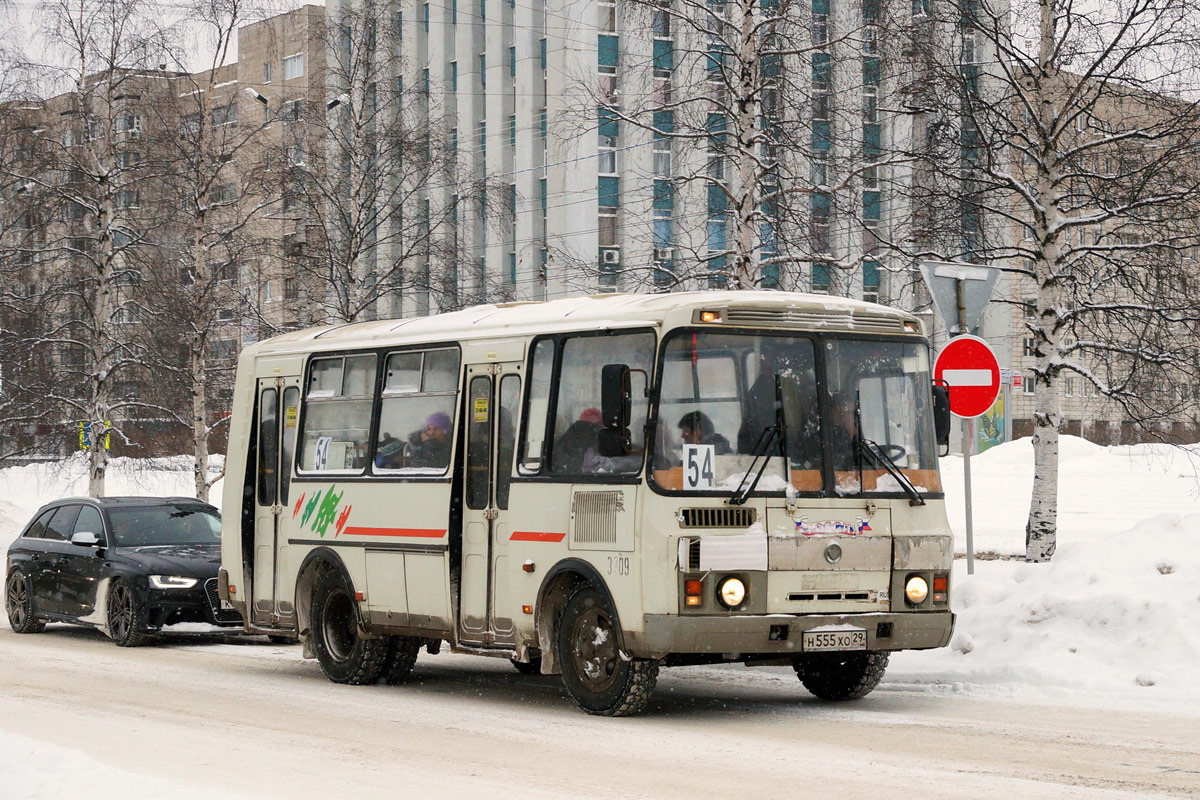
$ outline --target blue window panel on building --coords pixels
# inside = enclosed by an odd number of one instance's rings
[[[513,252],[508,253],[508,279],[509,283],[516,283],[517,265],[517,254]]]
[[[479,69],[481,86],[486,88],[486,54],[479,54]]]
[[[515,184],[510,184],[506,187],[507,195],[507,205],[510,215],[515,217],[517,209],[517,192]]]
[[[516,77],[516,50],[515,46],[509,46],[509,55],[510,77]]]
[[[813,53],[812,59],[813,81],[818,84],[829,84],[832,77],[832,56],[828,53],[820,51]]]
[[[598,178],[598,205],[603,208],[615,208],[619,206],[619,178],[615,176],[602,176]]]
[[[829,14],[829,9],[830,7],[829,0],[812,0],[812,13],[817,14]]]
[[[598,121],[599,119],[598,131],[600,136],[617,138],[618,134],[618,118],[615,110],[609,107],[603,106],[598,108]]]
[[[726,248],[726,219],[724,214],[710,216],[707,225],[707,249],[710,251],[724,251]]]
[[[710,44],[705,57],[708,71],[712,73],[720,72],[724,68],[726,61],[726,50],[720,44]]]
[[[547,110],[544,106],[539,113],[539,121],[540,137],[546,140],[548,131]]]
[[[654,44],[654,70],[669,72],[673,69],[673,43],[668,40],[655,39]]]
[[[813,289],[826,289],[830,288],[832,275],[831,268],[828,264],[820,263],[816,263],[812,265],[812,276],[811,281]]]
[[[666,180],[654,180],[654,187],[653,208],[657,211],[669,211],[674,209],[674,188],[670,181]]]
[[[815,149],[828,152],[831,146],[831,123],[827,120],[818,120],[813,122],[813,127],[812,134],[813,140],[812,144]]]
[[[429,32],[430,16],[430,3],[423,3],[423,24],[424,30],[427,34]]]
[[[457,0],[451,0],[450,11],[451,24],[456,26],[457,22]]]
[[[871,56],[869,57],[864,57],[862,62],[863,72],[863,81],[864,85],[873,86],[879,85],[881,77],[880,60],[878,57]]]
[[[540,66],[543,71],[547,71],[547,39],[543,37],[540,41]]]
[[[879,159],[881,154],[881,136],[882,126],[878,123],[871,123],[863,125],[863,156],[868,161],[875,161]]]
[[[780,289],[779,270],[778,265],[772,264],[762,266],[760,272],[761,280],[760,284],[761,288],[768,289]]]
[[[673,112],[669,111],[660,110],[653,112],[653,123],[655,130],[664,133],[669,133],[673,132]]]
[[[548,198],[547,179],[542,177],[539,181],[539,188],[541,209],[544,215],[547,210]]]
[[[708,211],[711,213],[717,212],[722,213],[727,209],[728,202],[728,198],[721,186],[710,183],[708,186],[707,200],[708,206]]]
[[[458,89],[458,66],[457,61],[452,61],[450,64],[450,69],[451,89],[456,92]]]
[[[880,263],[871,259],[863,262],[863,281],[864,287],[877,290],[880,285]]]
[[[863,0],[862,4],[863,16],[865,22],[870,23],[874,22],[879,18],[880,4],[880,0]]]
[[[811,212],[813,217],[828,217],[830,213],[831,203],[829,195],[817,192],[811,195]]]
[[[668,216],[666,217],[656,217],[653,221],[653,246],[657,249],[663,249],[671,247],[672,241],[672,219]]]
[[[864,191],[863,196],[863,217],[867,220],[877,220],[881,219],[881,193],[878,191]]]
[[[618,58],[618,37],[609,35],[598,35],[598,64],[602,67],[616,67]]]
[[[486,0],[479,0],[479,14],[481,19],[486,19]]]

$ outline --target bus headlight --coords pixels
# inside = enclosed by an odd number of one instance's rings
[[[905,588],[905,593],[909,602],[914,605],[922,604],[928,595],[928,583],[923,577],[914,575],[908,578]]]
[[[718,588],[718,597],[723,605],[731,609],[739,606],[744,602],[747,592],[745,584],[740,578],[734,577],[727,577],[720,584]]]

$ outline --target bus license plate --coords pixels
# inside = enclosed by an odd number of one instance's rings
[[[846,628],[837,630],[825,630],[805,631],[802,636],[802,650],[806,652],[821,651],[838,651],[867,650],[867,639],[865,629],[853,628]]]

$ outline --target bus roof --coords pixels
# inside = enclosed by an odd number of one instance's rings
[[[910,333],[923,331],[917,318],[906,312],[876,304],[832,296],[771,291],[698,291],[681,293],[592,295],[542,302],[520,302],[482,305],[432,316],[337,324],[286,333],[253,345],[257,355],[343,349],[358,346],[385,345],[394,342],[414,343],[532,335],[557,332],[660,326],[668,315],[687,322],[697,310],[721,310],[723,323],[743,327],[781,327],[810,330],[851,330],[867,333]]]

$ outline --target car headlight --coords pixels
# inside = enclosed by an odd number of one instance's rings
[[[747,592],[744,582],[740,579],[736,577],[728,577],[721,582],[718,589],[718,596],[723,605],[731,609],[740,606],[745,599]]]
[[[157,575],[152,575],[148,577],[152,586],[157,589],[183,589],[190,588],[196,585],[198,581],[194,578],[179,576]]]
[[[928,597],[928,583],[922,576],[912,576],[906,581],[905,592],[908,601],[914,605],[919,605]]]

